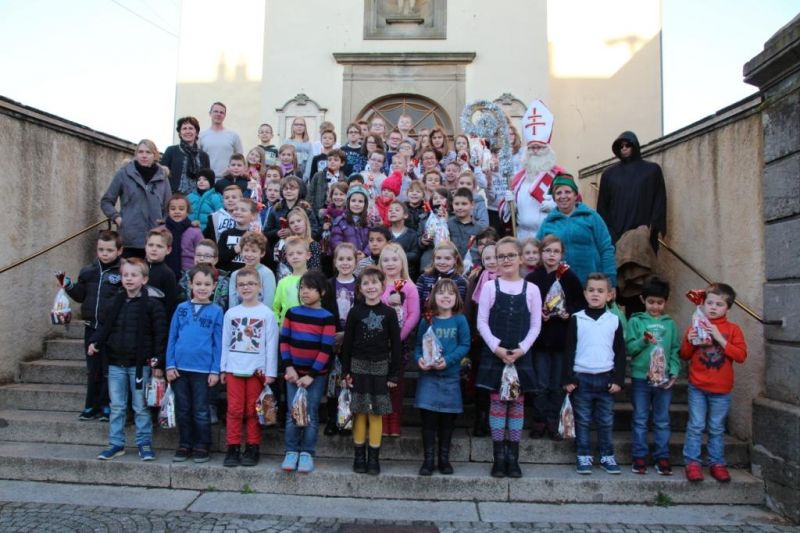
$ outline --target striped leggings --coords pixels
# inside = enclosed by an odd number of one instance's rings
[[[524,394],[522,394],[514,400],[508,401],[500,400],[500,395],[498,391],[492,391],[489,395],[489,422],[491,433],[491,437],[493,441],[502,441],[506,440],[518,443],[521,439],[524,419]]]

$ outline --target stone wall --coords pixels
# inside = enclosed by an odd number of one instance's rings
[[[643,157],[661,165],[665,178],[668,201],[668,227],[665,242],[709,279],[729,283],[734,287],[740,300],[761,314],[762,290],[764,275],[764,239],[761,224],[762,197],[761,186],[761,120],[758,111],[761,98],[756,95],[731,106],[703,120],[642,147]],[[736,379],[728,430],[738,438],[749,439],[751,431],[752,401],[763,391],[764,357],[762,325],[735,306],[729,318],[742,327],[749,346],[749,357],[743,365],[736,365]],[[694,307],[684,296],[688,289],[705,287],[707,283],[666,250],[659,251],[659,274],[671,282],[672,291],[667,310],[682,331],[689,323]],[[581,170],[579,182],[582,196],[590,206],[596,205],[597,189],[602,171],[617,160],[609,160]],[[608,139],[609,153],[613,139]]]
[[[120,139],[99,133],[79,125],[0,97],[0,183],[4,184],[4,206],[0,213],[0,268],[10,264],[103,219],[99,206],[99,200],[117,168],[133,153],[133,145]],[[57,288],[53,271],[65,270],[75,278],[80,267],[90,261],[93,256],[95,229],[45,254],[0,275],[0,293],[5,297],[0,312],[0,382],[13,381],[20,361],[32,358],[42,351],[41,339],[59,331],[49,324],[49,313]],[[78,320],[73,327],[83,328]]]
[[[767,252],[764,303],[766,318],[773,323],[765,327],[766,347],[765,395],[754,401],[752,462],[754,472],[765,480],[768,505],[800,523],[800,303],[800,181],[800,15],[767,41],[762,52],[744,66],[746,82],[759,87],[764,99],[762,118],[764,161],[763,182],[764,208],[762,213]]]

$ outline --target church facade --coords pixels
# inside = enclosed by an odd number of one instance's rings
[[[423,0],[231,0],[222,11],[217,3],[187,2],[183,7],[175,117],[194,114],[205,128],[209,105],[218,99],[228,106],[227,126],[239,132],[246,149],[257,144],[256,130],[261,122],[272,124],[278,145],[297,115],[305,118],[312,138],[318,135],[318,125],[325,120],[333,122],[340,137],[350,120],[381,116],[392,125],[403,112],[412,116],[416,130],[440,126],[452,136],[460,132],[459,118],[464,105],[480,98],[497,102],[518,126],[529,102],[540,97],[556,115],[552,142],[560,163],[573,173],[588,163],[610,156],[610,142],[620,131],[633,128],[644,142],[662,135],[660,1],[594,3],[584,0],[532,1]],[[205,53],[209,42],[223,52]]]

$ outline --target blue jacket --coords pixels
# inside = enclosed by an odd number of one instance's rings
[[[201,304],[199,311],[195,312],[195,305],[188,300],[178,306],[172,318],[167,345],[166,369],[175,369],[182,371],[219,374],[222,342],[222,332],[224,312],[221,307],[213,303]]]
[[[584,285],[589,274],[593,272],[602,272],[609,276],[614,287],[616,287],[616,273],[615,252],[607,226],[597,212],[582,203],[577,203],[573,212],[568,216],[555,209],[550,212],[538,230],[537,237],[538,241],[548,234],[553,234],[559,237],[563,242],[565,251],[565,260]]]
[[[201,231],[205,230],[209,217],[213,212],[223,208],[222,196],[212,188],[201,195],[196,190],[188,194],[188,200],[191,207],[191,212],[189,216],[190,221],[199,221]]]

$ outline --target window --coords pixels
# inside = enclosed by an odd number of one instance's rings
[[[358,120],[363,119],[369,121],[376,116],[380,116],[387,124],[387,132],[396,127],[400,115],[405,114],[411,116],[413,125],[411,136],[416,138],[418,132],[423,129],[431,129],[437,126],[441,127],[452,140],[453,126],[449,116],[435,101],[418,95],[403,94],[405,95],[391,95],[380,98],[372,102],[364,108],[358,116]]]

